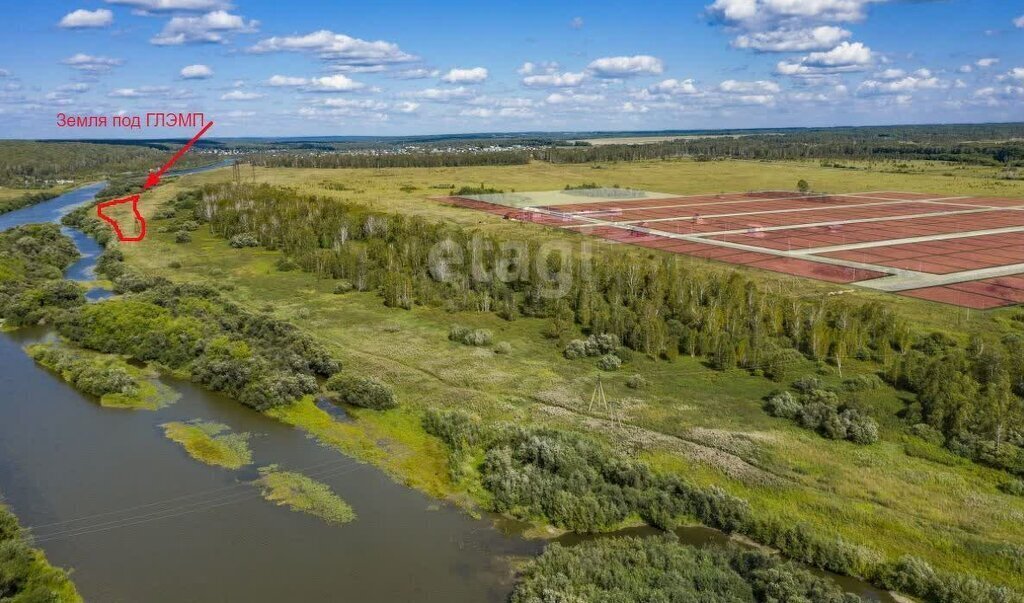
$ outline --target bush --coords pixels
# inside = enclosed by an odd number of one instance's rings
[[[231,237],[229,241],[229,245],[234,248],[238,248],[259,247],[260,245],[259,241],[256,236],[250,233],[241,233]]]
[[[510,343],[505,341],[497,343],[494,348],[494,353],[498,354],[506,355],[512,352],[512,347]]]
[[[1007,494],[1024,497],[1024,480],[1018,479],[1014,479],[1000,484],[998,487],[1001,491]]]
[[[349,404],[375,410],[384,410],[397,407],[397,401],[391,388],[387,385],[369,377],[347,376],[338,374],[329,379],[325,385],[327,390],[337,393],[340,399]]]
[[[298,268],[298,265],[293,262],[289,257],[282,255],[276,260],[275,265],[276,269],[283,272],[286,272],[294,270]]]
[[[613,354],[607,354],[598,359],[597,365],[599,369],[607,371],[614,371],[619,369],[622,364],[622,360],[617,356]]]
[[[882,386],[882,381],[877,375],[871,374],[864,374],[843,381],[842,385],[845,390],[851,392],[871,390],[876,389]]]
[[[649,382],[642,376],[638,374],[634,374],[629,377],[626,381],[626,386],[632,389],[638,390],[643,389],[649,386]]]
[[[771,416],[788,419],[794,419],[799,415],[802,408],[802,405],[790,392],[786,391],[769,397],[765,404],[765,409]]]
[[[489,330],[483,329],[471,329],[467,327],[459,325],[453,325],[449,331],[448,339],[457,342],[467,345],[480,347],[490,345],[492,340],[492,334]]]
[[[176,233],[175,238],[175,243],[187,243],[191,242],[192,238],[190,233],[185,230],[181,230]]]
[[[349,292],[353,290],[353,286],[352,283],[346,280],[340,280],[335,286],[333,290],[333,294],[344,294]]]
[[[591,335],[586,339],[578,339],[570,341],[563,351],[563,355],[568,359],[577,359],[585,357],[594,357],[611,354],[616,352],[620,349],[619,338],[612,334],[605,333],[597,335]]]

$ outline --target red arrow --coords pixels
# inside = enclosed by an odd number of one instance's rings
[[[150,172],[144,185],[142,190],[146,190],[158,184],[162,175],[173,166],[173,164],[183,156],[207,131],[214,123],[210,121],[190,140],[165,164],[161,168],[155,172]]]

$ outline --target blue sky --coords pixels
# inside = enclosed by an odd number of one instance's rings
[[[636,130],[999,121],[1024,121],[1024,2],[1001,0],[717,0],[661,2],[347,2],[295,0],[97,0],[37,2],[2,0],[0,24],[0,138],[34,137],[179,136],[188,132],[172,130],[57,129],[56,114],[90,115],[143,114],[150,111],[201,111],[217,123],[212,136],[307,135],[385,135],[497,131]]]

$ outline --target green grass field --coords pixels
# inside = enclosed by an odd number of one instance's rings
[[[129,264],[176,281],[204,281],[224,287],[226,296],[251,310],[271,309],[276,316],[293,321],[326,346],[352,372],[373,376],[393,385],[402,407],[390,412],[355,411],[353,423],[339,423],[307,401],[273,414],[333,446],[381,466],[397,479],[432,494],[471,505],[485,496],[467,485],[449,481],[444,448],[420,428],[418,411],[428,407],[463,408],[487,420],[581,428],[649,461],[660,469],[686,474],[700,484],[715,484],[749,500],[756,512],[772,513],[871,548],[889,557],[912,553],[944,569],[961,571],[1024,590],[1024,498],[1008,496],[996,489],[1007,475],[950,457],[933,445],[905,439],[894,415],[904,395],[883,387],[866,399],[881,423],[882,441],[867,447],[829,440],[761,411],[761,398],[779,386],[743,371],[715,372],[690,357],[671,362],[637,356],[616,373],[605,374],[605,390],[625,414],[623,427],[611,421],[606,408],[586,409],[598,375],[592,360],[564,360],[557,343],[542,336],[546,321],[524,318],[509,323],[489,314],[452,314],[436,308],[393,309],[384,307],[376,293],[333,294],[334,283],[300,272],[276,271],[277,252],[235,248],[199,229],[189,244],[175,244],[172,234],[151,231],[144,243],[123,246]],[[672,161],[623,164],[558,166],[545,164],[488,168],[353,170],[256,169],[255,180],[293,187],[298,192],[363,202],[380,209],[424,216],[538,240],[577,236],[432,202],[427,198],[446,194],[450,186],[485,185],[506,190],[544,190],[587,181],[681,194],[793,187],[799,178],[807,179],[816,190],[842,192],[886,189],[978,195],[1024,196],[1024,182],[1000,180],[995,170],[914,164],[904,169],[891,164],[841,169],[800,162]],[[955,310],[932,303],[859,290],[848,295],[888,302],[922,326],[961,335],[963,328],[996,325],[1016,310],[981,313]],[[470,347],[447,341],[447,330],[452,323],[492,330],[495,342],[509,342],[510,354],[495,354],[491,347]],[[148,215],[185,186],[230,179],[230,169],[180,179],[146,196],[141,207]],[[763,283],[817,292],[836,289],[831,285],[768,273],[758,273]],[[652,385],[639,391],[626,388],[625,379],[639,373]],[[867,369],[853,361],[845,370],[846,378]],[[793,375],[811,374],[816,368],[809,362]],[[837,384],[839,375],[827,374],[824,380]]]

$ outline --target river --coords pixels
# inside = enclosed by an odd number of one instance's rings
[[[155,412],[106,409],[36,364],[22,351],[25,345],[54,336],[40,327],[0,335],[0,493],[54,564],[70,569],[74,581],[87,601],[145,603],[246,601],[252,603],[286,601],[423,602],[470,603],[506,600],[513,582],[509,558],[537,555],[544,545],[498,528],[492,518],[473,519],[460,510],[401,485],[370,465],[361,464],[307,438],[303,433],[221,396],[169,376],[161,379],[182,394],[179,401]],[[359,518],[337,527],[264,501],[250,481],[256,476],[255,467],[274,463],[324,482],[351,505]],[[235,472],[200,464],[162,434],[161,423],[196,419],[224,423],[236,432],[250,432],[255,465]],[[24,223],[55,221],[76,206],[90,201],[104,184],[99,182],[31,207],[0,215],[0,231]],[[84,257],[66,271],[69,279],[90,280],[100,247],[83,233],[67,228]],[[698,527],[679,530],[680,538],[695,545],[720,546],[728,538],[717,531]],[[893,601],[888,595],[860,581],[836,577],[843,587],[873,601]],[[110,292],[94,289],[89,299],[100,300]],[[626,533],[649,536],[654,529],[634,529]],[[569,536],[563,542],[571,545],[585,537]]]

